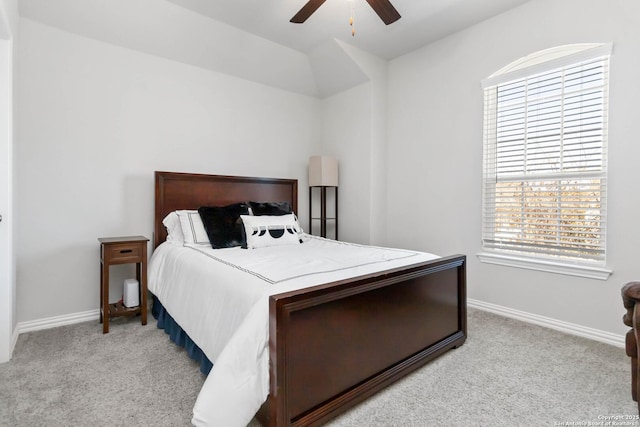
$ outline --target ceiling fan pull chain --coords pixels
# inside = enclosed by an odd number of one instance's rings
[[[351,27],[351,33],[354,38],[355,34],[354,16],[355,6],[355,1],[353,0],[350,1],[351,5],[351,16],[349,22],[349,23]]]

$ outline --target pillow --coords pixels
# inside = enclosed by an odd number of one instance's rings
[[[209,240],[202,221],[197,210],[178,210],[176,212],[179,218],[182,232],[184,236],[184,244],[208,244]]]
[[[163,220],[162,222],[165,227],[167,231],[167,236],[166,241],[173,244],[182,245],[184,244],[184,238],[179,217],[177,213],[174,211],[168,214]]]
[[[300,235],[301,229],[294,214],[286,214],[288,215],[270,216],[256,216],[240,215],[245,229],[248,250],[271,246],[298,244],[300,243]]]
[[[249,204],[253,215],[260,216],[267,215],[276,216],[289,214],[293,213],[290,204],[287,202],[256,202],[250,201]]]
[[[199,207],[198,212],[204,225],[211,247],[215,249],[226,248],[244,245],[246,240],[244,236],[244,230],[240,215],[249,215],[249,206],[245,203],[237,203],[221,207]]]

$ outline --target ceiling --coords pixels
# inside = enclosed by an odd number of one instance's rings
[[[353,0],[356,35],[352,38],[349,23],[351,0],[327,0],[303,25],[288,22],[308,0],[19,0],[20,17],[72,33],[136,51],[286,90],[321,98],[335,94],[371,80],[356,58],[364,53],[385,60],[390,60],[532,0],[391,0],[402,18],[386,27],[365,0]]]
[[[211,18],[304,53],[308,53],[316,47],[331,39],[338,39],[387,60],[403,55],[429,43],[506,11],[529,0],[391,0],[403,18],[388,26],[383,23],[367,3],[363,0],[328,0],[303,24],[292,24],[288,21],[308,0],[166,0],[170,2]],[[356,35],[352,37],[349,20],[352,1],[354,1],[354,15]]]

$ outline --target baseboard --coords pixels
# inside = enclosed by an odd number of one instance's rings
[[[16,326],[13,331],[10,349],[10,353],[8,354],[12,355],[16,345],[19,335],[19,333],[17,325]]]
[[[503,316],[549,328],[573,335],[590,339],[615,346],[621,348],[625,348],[625,339],[624,335],[619,335],[551,318],[530,313],[473,299],[468,299],[467,302],[469,307],[475,308]]]
[[[51,317],[37,320],[18,323],[17,328],[18,334],[40,330],[48,329],[66,325],[95,320],[99,320],[100,310],[97,309],[88,311],[66,315]]]
[[[625,339],[624,335],[619,335],[575,324],[510,308],[473,299],[468,299],[467,302],[469,307],[475,308],[503,316],[546,327],[566,333],[590,339],[612,345],[623,349],[625,345]],[[13,348],[19,334],[33,331],[42,330],[77,323],[95,320],[99,320],[100,310],[98,309],[78,313],[18,323],[18,326],[13,338]]]

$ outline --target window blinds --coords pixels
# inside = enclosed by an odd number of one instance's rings
[[[526,255],[557,257],[604,262],[606,241],[606,156],[609,56],[605,55],[485,87],[483,215],[483,249],[491,251],[514,251]]]

